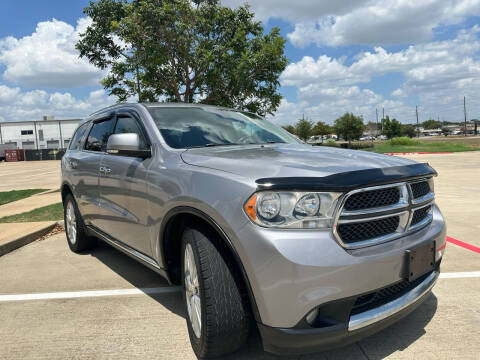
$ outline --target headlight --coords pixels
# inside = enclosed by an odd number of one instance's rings
[[[341,193],[309,192],[266,191],[253,194],[243,208],[250,219],[259,225],[267,227],[327,229],[332,227],[333,217],[338,199]]]

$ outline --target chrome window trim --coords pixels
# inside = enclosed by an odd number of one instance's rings
[[[410,227],[414,211],[434,204],[434,192],[431,192],[423,197],[415,200],[413,196],[410,184],[425,181],[431,182],[433,178],[423,178],[412,181],[395,183],[358,189],[349,192],[340,197],[339,205],[336,210],[332,230],[333,235],[339,244],[346,249],[355,249],[379,244],[391,241],[409,234],[422,228],[430,224],[433,219],[432,211],[424,220]],[[366,222],[394,216],[400,216],[400,221],[399,228],[393,233],[379,237],[348,244],[342,241],[337,229],[340,224]],[[348,198],[354,194],[361,192],[372,191],[392,187],[396,187],[400,188],[401,194],[400,201],[396,204],[383,207],[364,209],[356,211],[344,211],[343,208]],[[349,219],[348,217],[355,217]]]

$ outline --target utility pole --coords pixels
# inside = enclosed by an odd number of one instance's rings
[[[63,148],[63,139],[61,126],[61,122],[59,121],[58,120],[59,131],[60,137],[60,141],[59,148]]]
[[[376,107],[376,135],[378,136],[379,131],[378,130],[378,110]]]
[[[464,135],[466,138],[467,134],[467,121],[466,104],[466,99],[464,95],[464,122],[465,126],[464,131]]]
[[[383,124],[385,117],[385,112],[383,107],[382,110],[382,116],[381,129],[383,133]]]
[[[416,111],[417,127],[417,138],[419,138],[419,124],[418,111],[418,107],[416,104]]]

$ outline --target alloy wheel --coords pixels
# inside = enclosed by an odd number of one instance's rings
[[[75,244],[77,239],[77,226],[76,221],[75,210],[72,202],[70,200],[67,205],[66,212],[66,225],[65,223],[69,242],[72,244]]]
[[[197,338],[200,338],[201,334],[202,319],[201,318],[201,309],[200,288],[196,264],[193,252],[191,245],[188,242],[185,247],[184,262],[184,276],[187,310],[190,322],[194,333]]]

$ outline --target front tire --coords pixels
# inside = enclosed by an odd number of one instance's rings
[[[67,242],[71,250],[76,253],[93,248],[97,243],[96,239],[89,236],[87,236],[85,226],[82,218],[72,194],[68,194],[64,200],[64,220]]]
[[[196,355],[200,358],[206,358],[215,357],[236,351],[244,344],[248,336],[249,320],[249,309],[235,280],[235,276],[229,263],[230,261],[227,256],[222,256],[217,236],[202,227],[192,227],[185,230],[182,237],[182,283],[184,287],[183,293],[187,312],[187,326],[192,347]]]

